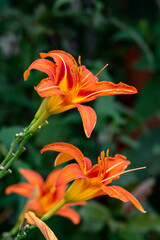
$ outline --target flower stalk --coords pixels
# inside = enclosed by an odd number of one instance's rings
[[[1,162],[0,167],[0,179],[10,173],[8,170],[16,159],[26,150],[24,146],[26,146],[25,145],[31,137],[39,131],[39,129],[47,124],[46,120],[48,117],[47,111],[44,110],[44,103],[43,106],[43,112],[42,109],[42,103],[36,114],[30,125],[25,129],[23,133],[16,134],[14,139],[12,143],[8,153],[4,160]],[[15,149],[17,147],[16,151]],[[15,150],[15,154],[14,151],[14,149]],[[19,146],[18,144],[19,142]]]

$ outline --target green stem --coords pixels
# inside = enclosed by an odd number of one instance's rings
[[[62,199],[55,207],[48,212],[42,216],[41,220],[43,221],[47,220],[52,216],[53,216],[55,212],[56,212],[66,204],[66,203],[65,199]]]
[[[7,155],[3,161],[2,160],[1,166],[4,166],[7,162],[9,158],[10,158],[15,147],[19,140],[19,136],[15,137],[15,138],[11,144],[11,147]]]
[[[43,113],[35,123],[33,124],[32,125],[29,129],[28,131],[31,133],[35,132],[38,128],[40,126],[41,126],[42,123],[47,119],[49,115],[48,115],[47,111],[44,111]]]
[[[21,153],[25,151],[24,146],[29,139],[31,138],[32,134],[28,134],[21,143],[18,148],[14,156],[8,160],[8,161],[4,167],[4,168],[0,173],[0,177],[1,179],[4,175],[4,174],[9,168],[12,164],[21,154]]]

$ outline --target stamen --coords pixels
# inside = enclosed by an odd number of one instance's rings
[[[117,176],[121,175],[125,173],[139,170],[147,168],[145,167],[141,167],[139,168],[132,169],[119,173],[114,175],[110,177],[103,180],[102,182],[107,181],[110,179],[111,179]]]
[[[105,173],[105,174],[114,168],[123,163],[125,162],[123,161],[120,162],[114,165],[108,169],[107,170]]]
[[[110,156],[109,155],[109,149],[107,149],[106,153],[106,157]]]
[[[107,63],[106,65],[92,78],[88,80],[90,81],[84,82],[84,80],[92,73],[90,73],[83,79],[82,79],[84,83],[84,84],[81,85],[81,87],[83,87],[89,82],[90,82],[100,74],[108,65]]]
[[[80,67],[81,65],[81,56],[79,54],[78,61]]]
[[[107,161],[107,157],[104,157],[104,163],[103,176],[102,174],[101,179],[103,179],[106,173],[107,165],[108,167]]]
[[[107,63],[94,77],[94,78],[98,76],[108,65]]]
[[[103,159],[105,155],[105,151],[101,151],[100,155],[101,161]]]
[[[101,159],[99,155],[98,159],[99,171],[98,175],[98,179],[102,178],[101,177],[102,172],[102,168]]]

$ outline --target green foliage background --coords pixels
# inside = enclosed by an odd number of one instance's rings
[[[98,118],[97,125],[90,139],[86,139],[79,114],[75,109],[49,118],[49,125],[42,129],[27,145],[27,151],[12,166],[13,173],[3,179],[0,183],[0,232],[8,231],[13,227],[25,203],[25,199],[16,195],[5,196],[4,191],[7,186],[24,180],[18,172],[18,167],[30,168],[38,172],[45,178],[53,168],[55,154],[51,152],[40,155],[40,149],[47,144],[57,141],[69,142],[80,148],[84,154],[96,163],[100,151],[110,149],[111,157],[116,153],[125,154],[132,164],[132,168],[146,166],[146,170],[123,175],[116,183],[130,191],[136,190],[135,194],[141,201],[148,213],[144,214],[139,212],[129,204],[124,204],[118,200],[101,197],[91,201],[86,206],[76,207],[82,218],[80,225],[75,226],[67,219],[56,216],[52,217],[47,223],[55,233],[58,239],[79,240],[101,239],[116,240],[160,240],[160,207],[159,203],[160,191],[160,112],[159,104],[160,86],[159,74],[160,70],[160,0],[137,0],[133,1],[125,0],[116,1],[98,0],[29,0],[25,1],[15,0],[0,0],[0,7],[0,130],[0,159],[5,156],[15,133],[20,132],[24,127],[28,126],[42,100],[34,90],[33,86],[38,84],[43,75],[37,71],[33,71],[28,82],[23,82],[23,73],[34,60],[38,58],[39,52],[46,52],[56,49],[61,49],[72,54],[77,59],[81,54],[82,64],[86,65],[95,75],[107,62],[109,66],[99,75],[99,79],[117,83],[121,81],[137,87],[139,93],[135,96],[102,97],[91,103],[97,114]],[[27,239],[45,239],[37,229],[28,234]]]

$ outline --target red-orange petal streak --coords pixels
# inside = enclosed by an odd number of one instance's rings
[[[80,104],[76,104],[77,107],[82,119],[84,130],[87,137],[89,138],[95,126],[97,119],[96,113],[95,112],[91,107],[82,105]]]
[[[124,202],[126,202],[130,201],[134,204],[137,209],[144,213],[146,212],[141,205],[137,199],[130,193],[124,189],[118,186],[104,186],[103,184],[102,189],[103,191],[111,197],[116,198]]]
[[[47,53],[42,53],[39,55],[43,58],[48,57],[52,57],[56,63],[56,85],[60,85],[63,90],[71,89],[78,84],[78,73],[77,64],[73,56],[63,51],[55,50],[56,51],[51,51]]]

